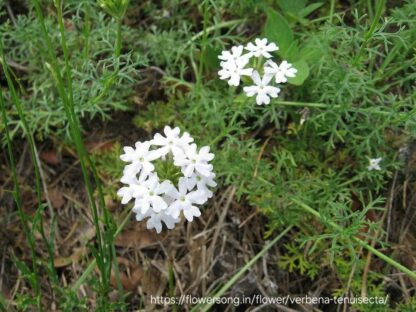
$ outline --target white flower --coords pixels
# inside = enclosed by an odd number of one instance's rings
[[[198,190],[204,192],[202,193],[206,194],[207,198],[211,198],[213,194],[209,187],[216,187],[217,183],[214,181],[215,175],[215,173],[211,172],[209,176],[205,176],[197,173],[192,174],[192,176],[188,178],[187,178],[186,182],[188,190],[191,190],[196,186]]]
[[[245,49],[249,51],[250,54],[256,57],[264,56],[266,58],[270,58],[273,56],[268,52],[273,52],[278,50],[279,49],[276,44],[272,42],[268,44],[266,43],[268,42],[267,38],[260,39],[258,38],[256,39],[255,40],[255,46],[252,42],[248,43]]]
[[[156,133],[153,140],[151,141],[153,145],[162,146],[158,150],[161,155],[165,155],[170,152],[174,154],[183,153],[183,148],[186,148],[192,141],[193,143],[193,138],[190,137],[189,133],[185,132],[181,137],[179,136],[180,130],[178,127],[173,128],[173,129],[168,126],[165,126],[164,131],[165,137],[158,133]]]
[[[369,159],[369,166],[367,166],[367,168],[369,171],[376,170],[381,170],[381,168],[379,164],[381,162],[382,158],[380,156],[379,158],[371,159]]]
[[[122,204],[126,204],[133,198],[141,191],[138,185],[131,185],[120,188],[116,194],[123,199],[121,201]]]
[[[240,82],[241,76],[250,76],[252,73],[253,69],[251,68],[244,68],[244,66],[248,63],[229,63],[221,62],[222,69],[218,72],[219,75],[221,80],[227,80],[228,78],[228,84],[231,86],[239,86]]]
[[[220,64],[222,69],[218,73],[221,80],[228,80],[228,84],[231,86],[238,86],[240,82],[241,76],[250,76],[252,72],[253,68],[245,68],[249,61],[251,55],[247,54],[243,55],[243,46],[242,45],[238,46],[231,47],[231,51],[222,51],[222,54],[217,57],[223,61]]]
[[[207,146],[202,147],[198,153],[196,144],[192,144],[185,152],[185,154],[180,156],[175,159],[175,165],[182,166],[182,172],[185,177],[189,177],[195,172],[202,174],[200,175],[209,176],[213,168],[208,162],[214,158],[214,154],[209,153],[209,147]]]
[[[265,104],[270,104],[270,97],[275,98],[277,97],[280,90],[279,88],[268,85],[273,76],[268,75],[264,75],[262,79],[260,77],[258,72],[254,71],[252,75],[252,79],[255,85],[244,87],[243,89],[247,96],[251,97],[257,94],[256,98],[256,102],[258,105]]]
[[[131,162],[132,164],[131,166],[127,167],[127,171],[134,171],[142,169],[146,172],[150,172],[154,170],[154,165],[150,162],[160,157],[156,151],[149,151],[150,146],[152,142],[137,142],[135,145],[135,150],[131,147],[124,147],[123,149],[125,153],[120,156],[120,159],[126,162]]]
[[[168,229],[173,229],[175,225],[175,223],[177,223],[181,220],[178,218],[174,218],[169,214],[165,211],[162,211],[158,213],[149,210],[147,214],[142,214],[141,212],[137,212],[136,215],[136,219],[137,221],[141,221],[148,217],[150,217],[149,218],[146,223],[147,229],[155,229],[157,233],[160,233],[162,229],[162,222],[165,223]]]
[[[125,186],[118,190],[117,195],[122,198],[122,204],[126,204],[133,198],[135,198],[139,196],[142,190],[140,184],[146,179],[147,175],[143,172],[142,171],[140,175],[138,180],[136,174],[131,174],[129,169],[124,169],[123,175],[120,180],[123,183],[128,185],[126,186]],[[125,167],[132,166],[130,165],[129,165]]]
[[[190,192],[188,193],[186,178],[183,177],[179,179],[178,190],[174,187],[169,191],[168,195],[172,197],[175,201],[171,204],[168,211],[171,216],[175,218],[179,217],[181,211],[183,211],[184,215],[187,220],[191,222],[193,219],[193,217],[199,217],[201,214],[200,209],[193,204],[203,204],[206,200],[206,196],[200,190]]]
[[[171,128],[167,125],[164,129],[164,135],[155,134],[153,140],[144,142],[137,142],[134,147],[124,147],[124,154],[120,156],[122,160],[129,163],[125,167],[120,181],[125,185],[119,189],[117,193],[123,205],[134,199],[133,211],[136,215],[136,220],[140,221],[147,219],[147,229],[154,229],[160,234],[164,224],[171,230],[180,220],[181,211],[189,222],[201,215],[198,205],[204,204],[213,194],[209,187],[217,186],[214,180],[215,175],[212,171],[213,166],[209,163],[214,157],[207,146],[203,147],[198,151],[196,144],[192,144],[193,138],[185,131],[181,137],[179,128]],[[157,159],[163,162],[170,161],[174,163],[158,166],[158,170],[163,170],[173,165],[178,167],[183,174],[179,181],[177,188],[169,179],[169,175],[176,174],[169,171],[161,184],[155,167],[151,162]],[[165,157],[168,153],[173,157]]]
[[[226,50],[222,51],[222,54],[217,57],[221,60],[222,60],[221,65],[227,67],[228,64],[237,64],[243,67],[248,63],[250,56],[251,55],[247,54],[243,55],[243,46],[241,45],[239,46],[234,46],[231,48],[231,52]]]
[[[140,211],[143,215],[150,209],[157,213],[167,208],[167,203],[163,199],[161,195],[164,193],[164,185],[160,185],[156,172],[148,176],[150,177],[145,182],[141,184],[141,187],[135,202],[133,209],[133,211]]]
[[[297,69],[293,68],[291,64],[286,61],[284,61],[279,65],[281,66],[278,65],[274,62],[270,60],[269,59],[266,63],[264,68],[265,74],[274,76],[275,78],[276,83],[286,83],[288,77],[295,77],[297,72]]]

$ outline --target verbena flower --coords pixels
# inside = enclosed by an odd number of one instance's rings
[[[241,62],[243,61],[237,62],[222,62],[221,67],[222,65],[222,69],[218,72],[221,80],[228,80],[228,84],[231,86],[239,86],[241,78],[241,76],[250,76],[253,70],[252,68],[245,68],[245,67],[248,62],[248,58],[247,61]]]
[[[287,82],[287,78],[292,78],[296,76],[297,70],[291,66],[293,65],[287,62],[288,61],[284,61],[279,65],[278,65],[274,62],[270,60],[268,61],[267,61],[264,68],[265,74],[270,75],[275,77],[275,82],[278,83],[285,83]]]
[[[255,40],[255,44],[251,43],[252,42],[248,43],[245,49],[249,51],[250,54],[256,57],[258,57],[262,56],[266,58],[270,58],[273,56],[268,52],[273,52],[278,50],[279,49],[277,45],[276,44],[272,42],[268,44],[267,42],[268,42],[267,38],[260,39],[258,38],[256,39]]]
[[[158,151],[160,154],[165,155],[170,152],[174,154],[183,152],[183,148],[188,146],[192,141],[193,143],[193,138],[190,137],[189,133],[185,132],[181,137],[179,136],[180,130],[177,126],[173,130],[169,126],[165,126],[164,131],[165,136],[158,133],[155,134],[154,139],[150,142],[153,144],[162,147]]]
[[[254,43],[250,42],[244,47],[241,45],[232,47],[230,51],[226,50],[219,55],[221,69],[218,73],[221,80],[228,80],[229,86],[239,86],[243,76],[250,76],[254,83],[253,85],[243,87],[245,94],[250,97],[256,95],[256,102],[258,105],[269,104],[272,98],[277,98],[280,91],[280,88],[272,84],[274,83],[279,84],[288,82],[288,78],[292,78],[296,76],[297,70],[291,64],[284,60],[279,65],[272,59],[273,55],[270,53],[279,50],[277,45],[272,42],[268,42],[267,38],[256,38]],[[249,53],[242,54],[245,49]],[[274,82],[271,81],[274,77]]]
[[[380,163],[382,159],[380,156],[379,158],[371,159],[369,159],[369,166],[367,166],[367,168],[369,171],[376,170],[381,170]]]
[[[272,87],[269,83],[273,76],[265,75],[261,79],[258,71],[253,71],[252,78],[255,85],[251,86],[244,87],[243,89],[247,96],[251,97],[256,95],[256,103],[259,105],[266,104],[270,104],[270,97],[276,98],[281,90],[277,87]]]
[[[234,46],[231,48],[231,52],[226,50],[221,53],[222,54],[217,57],[221,60],[220,64],[222,69],[218,72],[220,79],[224,80],[228,80],[228,84],[231,86],[237,86],[240,84],[241,76],[250,76],[252,72],[253,68],[245,68],[249,62],[250,56],[249,54],[242,54],[244,49],[244,48],[241,44],[240,46]]]
[[[169,214],[165,211],[161,211],[160,213],[152,212],[149,210],[147,214],[142,214],[140,211],[136,212],[136,219],[137,221],[141,221],[147,218],[148,218],[146,225],[148,229],[155,229],[158,234],[162,231],[162,222],[165,224],[168,229],[173,229],[175,226],[175,224],[180,222],[180,218],[174,218]]]
[[[214,158],[214,154],[209,153],[209,147],[207,146],[202,147],[198,153],[196,144],[191,144],[187,149],[184,154],[180,155],[175,160],[175,165],[182,167],[182,172],[185,177],[190,177],[195,172],[196,172],[204,176],[209,176],[212,171],[212,166],[208,162]]]
[[[226,67],[231,64],[235,64],[239,65],[243,67],[248,63],[250,56],[249,54],[242,54],[244,48],[241,44],[240,46],[234,46],[231,48],[231,52],[226,50],[221,52],[223,53],[217,57],[221,60],[222,60],[221,65]]]
[[[151,142],[137,142],[135,145],[135,150],[131,147],[124,147],[123,149],[125,153],[120,156],[120,159],[126,162],[131,162],[131,166],[127,167],[127,170],[136,171],[142,169],[148,173],[154,170],[154,165],[150,162],[160,157],[160,155],[155,151],[149,151],[150,145],[151,147]]]
[[[188,190],[191,190],[196,186],[198,190],[201,190],[208,197],[206,198],[211,198],[213,194],[209,187],[216,187],[216,182],[214,181],[215,175],[215,173],[211,172],[210,176],[205,176],[198,173],[195,173],[189,177],[186,181]]]
[[[144,214],[151,208],[154,212],[160,212],[168,207],[167,203],[163,200],[162,195],[164,194],[164,190],[163,186],[159,182],[158,177],[156,173],[151,173],[146,181],[140,184],[137,194],[133,211],[140,209],[140,212]]]
[[[185,217],[188,221],[192,221],[194,217],[200,217],[201,213],[198,207],[193,204],[203,204],[206,200],[206,196],[203,191],[199,190],[188,192],[187,183],[187,178],[184,177],[179,180],[178,189],[174,188],[174,187],[169,191],[168,195],[172,197],[174,201],[169,207],[169,214],[175,218],[179,217],[180,213],[183,211]]]
[[[164,224],[171,230],[179,221],[182,213],[189,222],[201,215],[199,205],[204,204],[213,194],[210,188],[215,186],[213,167],[209,162],[214,158],[214,154],[210,153],[208,145],[199,150],[193,142],[193,138],[186,132],[180,135],[180,128],[164,127],[164,135],[157,133],[152,140],[144,142],[137,142],[134,147],[124,147],[124,153],[119,158],[128,163],[125,167],[121,181],[125,185],[116,192],[121,199],[122,205],[134,200],[133,210],[138,221],[147,220],[147,229],[154,229],[160,234]],[[161,182],[153,163],[156,160],[164,162],[171,161],[173,165],[178,167],[178,173],[184,175],[179,178],[177,186],[168,178]],[[159,168],[167,168],[163,166]]]

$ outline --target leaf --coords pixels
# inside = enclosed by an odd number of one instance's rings
[[[66,202],[62,193],[59,189],[55,188],[48,190],[49,199],[50,199],[52,205],[55,209],[59,209],[63,207]]]
[[[214,49],[211,45],[207,45],[202,55],[202,60],[207,69],[210,70],[216,69],[219,67],[220,61],[218,58],[218,55],[222,52],[219,50]]]
[[[299,60],[301,61],[294,62],[292,65],[293,67],[297,69],[297,73],[295,77],[294,78],[290,78],[288,79],[288,83],[298,86],[302,85],[305,80],[309,75],[309,67],[307,63],[303,60]]]
[[[119,278],[122,285],[125,290],[130,291],[134,291],[137,287],[142,279],[145,272],[133,262],[125,258],[117,257],[117,261],[119,265]],[[113,287],[117,287],[117,278],[113,269],[110,276],[110,283]],[[128,270],[122,270],[122,267],[128,268]]]
[[[115,144],[114,140],[109,140],[105,141],[98,141],[86,142],[85,144],[86,150],[87,148],[88,153],[97,152],[108,152],[112,150]]]
[[[146,230],[136,227],[130,230],[127,230],[118,235],[115,241],[115,245],[119,247],[129,248],[133,248],[138,249],[145,248],[152,245],[157,244],[160,239],[158,235],[151,231]]]
[[[87,253],[87,249],[83,246],[82,247],[76,248],[73,249],[73,253],[70,256],[66,257],[59,257],[54,259],[54,266],[57,268],[65,267],[70,265],[73,263],[78,263],[82,256]]]
[[[287,50],[285,59],[292,63],[300,59],[300,52],[296,41],[293,41],[292,43]]]
[[[307,0],[277,0],[276,2],[283,11],[283,12],[288,13],[292,13],[296,15],[304,8],[307,2]]]
[[[288,58],[289,54],[289,49],[294,41],[293,33],[288,23],[284,17],[274,10],[269,8],[266,13],[267,15],[267,20],[264,29],[264,35],[268,40],[277,44],[279,48],[277,54],[283,58]]]
[[[39,157],[44,161],[52,165],[57,165],[60,163],[60,159],[59,158],[56,150],[46,150],[48,151],[44,151],[40,152]]]
[[[322,50],[315,46],[313,42],[307,42],[302,45],[302,48],[299,53],[299,59],[303,59],[309,63],[314,63],[320,60],[324,57],[326,52]]]
[[[299,11],[298,16],[301,17],[305,17],[312,13],[314,11],[321,7],[323,4],[323,2],[319,2],[311,4]]]

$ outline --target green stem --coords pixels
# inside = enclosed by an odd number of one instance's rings
[[[78,280],[75,282],[71,288],[74,291],[78,291],[81,285],[85,282],[88,277],[93,271],[97,264],[96,258],[90,262],[90,263]],[[123,220],[119,225],[113,236],[114,240],[121,232],[124,228],[131,216],[132,212],[130,211],[129,211],[126,216]]]
[[[116,42],[115,46],[115,50],[114,55],[117,60],[119,58],[121,54],[122,40],[122,34],[121,30],[122,26],[122,19],[117,19],[116,21],[117,25]]]
[[[17,207],[19,218],[23,228],[24,233],[28,242],[31,253],[32,270],[34,275],[34,282],[35,280],[34,291],[38,298],[41,296],[38,269],[37,263],[36,248],[34,237],[31,233],[29,227],[27,223],[27,217],[23,210],[21,200],[21,195],[19,183],[17,176],[16,165],[13,153],[13,149],[11,143],[11,139],[9,130],[8,119],[6,114],[6,110],[4,102],[3,97],[2,89],[0,87],[0,108],[2,115],[3,122],[5,130],[7,144],[8,154],[14,187],[13,196]],[[2,65],[4,65],[4,58],[2,52],[0,56]],[[0,46],[2,43],[0,39]],[[42,308],[38,306],[38,308]]]
[[[208,296],[215,298],[220,297],[238,281],[242,277],[244,273],[250,269],[261,257],[263,257],[266,252],[274,245],[285,235],[290,231],[293,226],[290,225],[271,241],[265,245],[261,251],[257,254],[243,267],[223,286],[214,294]],[[207,304],[203,306],[198,305],[192,308],[191,312],[197,312],[195,311],[202,312],[209,311],[214,303],[210,303],[212,304]]]
[[[208,17],[209,19],[208,12],[208,2],[209,1],[205,0],[202,5],[203,9],[203,14],[204,18],[203,25],[203,33],[201,42],[200,47],[200,53],[199,66],[197,75],[196,80],[197,90],[200,90],[203,71],[203,69],[205,54],[207,44],[208,34],[207,28],[208,24]]]
[[[9,308],[7,304],[6,300],[3,295],[1,291],[0,293],[0,311],[5,312],[7,311],[6,307]],[[14,309],[11,309],[11,311],[14,311]]]
[[[116,20],[117,26],[116,39],[114,53],[114,58],[116,63],[114,72],[108,77],[104,83],[104,87],[102,91],[95,97],[89,101],[90,105],[95,105],[99,103],[101,99],[105,96],[113,85],[116,80],[118,73],[120,69],[120,61],[119,59],[121,54],[122,42],[122,18],[117,18]]]
[[[88,177],[87,176],[87,168],[85,160],[87,157],[87,153],[84,146],[79,129],[79,123],[73,107],[74,100],[73,100],[72,77],[72,69],[69,60],[69,55],[66,40],[65,29],[63,19],[61,0],[56,0],[56,7],[57,11],[59,28],[61,36],[61,46],[62,46],[65,63],[65,73],[67,84],[68,92],[64,91],[62,95],[66,99],[67,113],[68,117],[72,120],[73,138],[75,142],[80,161],[85,178],[91,203],[93,203],[93,217],[96,228],[100,251],[102,254],[102,242],[101,233],[99,225],[99,219],[98,212],[93,195],[93,190]],[[57,64],[55,54],[50,58],[54,60],[54,65]],[[56,76],[60,76],[59,72],[56,67],[54,68]],[[58,82],[62,83],[62,91],[64,88],[63,81],[61,77]]]
[[[170,257],[169,260],[168,268],[169,282],[169,295],[170,297],[174,297],[175,295],[175,281],[173,265],[173,258]],[[175,303],[172,308],[174,309],[171,309],[175,312],[177,311],[177,307],[176,303]]]
[[[116,254],[116,250],[114,245],[115,244],[111,245],[112,251],[113,260],[114,264],[114,271],[115,279],[117,284],[119,301],[123,303],[124,303],[124,292],[123,286],[121,281],[119,271],[118,260]],[[122,311],[125,311],[125,305],[123,304],[121,308]]]
[[[90,7],[88,3],[85,3],[85,9],[84,26],[83,30],[84,40],[84,47],[83,51],[84,59],[86,60],[88,59],[89,51],[89,42],[91,27],[90,8]]]
[[[360,47],[360,49],[353,63],[354,67],[358,65],[360,61],[365,49],[375,30],[384,8],[386,0],[379,0],[377,4],[378,4],[376,13],[372,21],[370,28],[365,35],[364,40]]]
[[[378,115],[388,116],[392,114],[392,113],[388,111],[369,109],[349,107],[346,107],[346,105],[339,104],[331,105],[322,103],[310,102],[300,102],[290,101],[274,100],[275,103],[286,106],[304,107],[319,108],[333,109],[345,107],[348,111],[367,114],[372,113]],[[409,113],[398,113],[398,116],[400,116],[400,118],[404,118],[409,117]]]
[[[224,28],[232,26],[246,22],[245,21],[245,19],[237,19],[239,20],[234,20],[230,21],[222,22],[207,28],[199,32],[192,37],[191,37],[189,41],[185,44],[183,49],[185,49],[195,41],[205,34],[205,35],[209,33],[218,29]]]
[[[64,106],[64,109],[67,116],[70,128],[70,133],[75,145],[79,158],[83,176],[86,186],[88,197],[92,207],[93,219],[96,230],[98,250],[97,259],[98,266],[101,272],[101,283],[103,294],[106,295],[109,288],[109,274],[111,274],[111,250],[108,245],[105,245],[101,231],[98,210],[95,201],[92,184],[90,180],[87,168],[87,162],[89,162],[91,167],[94,179],[96,183],[99,195],[99,201],[103,208],[105,221],[106,225],[109,226],[107,212],[105,207],[101,189],[101,185],[96,173],[93,163],[89,159],[88,154],[83,143],[78,119],[74,109],[73,100],[71,69],[69,61],[68,49],[66,45],[65,30],[63,21],[61,0],[55,0],[55,4],[58,14],[58,21],[62,42],[62,47],[65,59],[65,73],[68,86],[68,90],[66,90],[57,57],[54,52],[55,50],[53,46],[47,30],[43,14],[38,0],[32,0],[36,11],[37,16],[40,22],[41,30],[47,46],[47,51],[51,64],[46,64],[51,71],[56,81],[56,85]]]
[[[57,285],[58,281],[54,265],[54,251],[53,244],[47,238],[45,234],[42,213],[43,209],[42,202],[42,194],[41,169],[36,146],[34,139],[26,118],[23,106],[18,96],[15,88],[7,65],[5,59],[3,51],[3,44],[0,39],[0,62],[3,68],[14,106],[15,106],[23,126],[24,133],[27,138],[29,143],[31,159],[33,164],[35,176],[35,187],[38,204],[36,214],[39,214],[39,219],[35,217],[35,220],[39,220],[39,231],[43,241],[48,251],[49,269],[48,273],[54,284]],[[54,218],[53,208],[49,206],[49,210],[53,221]],[[37,228],[37,223],[33,222],[33,232]]]
[[[333,17],[335,9],[335,0],[331,0],[330,5],[329,21],[329,23],[333,24],[332,23],[333,21]]]
[[[404,273],[415,280],[416,280],[416,272],[412,271],[376,249],[364,241],[354,236],[352,239],[361,246],[369,251],[400,271]],[[306,211],[310,213],[322,221],[323,219],[320,213],[304,203],[292,197],[292,201],[301,207]],[[335,229],[340,231],[343,229],[338,225],[331,221],[327,221],[327,225],[328,224]]]

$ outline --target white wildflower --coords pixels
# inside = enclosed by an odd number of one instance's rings
[[[194,217],[200,217],[201,213],[198,207],[193,204],[201,204],[206,201],[206,197],[202,191],[198,190],[189,192],[187,187],[186,178],[182,177],[179,181],[178,185],[178,189],[172,188],[168,194],[170,196],[175,200],[169,207],[169,213],[173,218],[178,218],[182,210],[185,217],[188,221],[192,221]]]
[[[256,39],[255,40],[255,44],[251,43],[252,42],[248,43],[245,49],[249,51],[250,54],[256,57],[258,57],[262,56],[266,58],[270,58],[273,56],[268,52],[273,52],[278,50],[279,49],[277,45],[276,44],[272,42],[268,44],[268,42],[267,38],[260,39],[258,38]]]
[[[264,68],[265,74],[270,75],[275,77],[275,82],[278,83],[285,83],[287,82],[287,78],[292,78],[296,76],[297,71],[294,67],[293,69],[292,64],[291,64],[284,60],[280,65],[278,65],[274,62],[270,60],[268,61],[267,61]]]
[[[275,98],[277,97],[280,90],[278,87],[274,87],[268,84],[273,77],[269,75],[264,75],[262,79],[257,71],[254,71],[252,75],[252,79],[255,85],[245,87],[243,89],[247,96],[251,97],[256,95],[256,103],[259,105],[266,104],[270,104],[270,97]]]
[[[216,173],[211,172],[210,176],[205,176],[198,173],[196,173],[192,174],[186,181],[187,187],[190,191],[191,190],[196,186],[198,190],[204,191],[202,192],[207,195],[208,198],[211,198],[213,194],[209,187],[213,188],[217,185],[215,181],[214,182],[215,174]]]
[[[228,84],[231,86],[239,86],[241,78],[241,76],[250,76],[252,73],[253,69],[251,68],[244,68],[244,66],[248,63],[223,63],[222,61],[222,68],[218,73],[220,77],[221,80],[228,80]]]
[[[174,228],[175,224],[179,222],[182,213],[189,222],[201,215],[199,206],[205,203],[213,194],[209,187],[216,187],[214,179],[213,167],[209,162],[214,158],[214,154],[210,153],[208,146],[203,147],[198,151],[196,144],[192,144],[193,138],[186,132],[180,135],[180,128],[164,127],[164,135],[156,133],[152,141],[137,142],[134,147],[124,147],[124,154],[120,156],[122,160],[129,163],[125,167],[120,181],[125,185],[119,189],[117,193],[123,205],[134,199],[133,211],[136,215],[136,220],[140,221],[147,219],[147,229],[155,229],[160,234],[164,223],[168,229]],[[171,161],[171,166],[177,166],[179,175],[182,171],[183,176],[179,180],[177,187],[167,178],[161,183],[153,162],[156,160],[164,162]],[[168,153],[172,157],[167,157]]]
[[[177,126],[173,129],[168,126],[165,126],[164,131],[165,136],[163,136],[159,133],[155,134],[154,139],[151,141],[153,145],[161,146],[161,148],[157,150],[161,153],[159,154],[165,155],[170,152],[174,154],[181,153],[184,147],[188,146],[192,141],[193,143],[193,138],[190,137],[189,133],[185,132],[182,137],[179,136],[180,130]]]
[[[220,64],[222,69],[218,72],[220,79],[224,80],[228,80],[228,84],[231,86],[237,86],[240,84],[241,76],[250,76],[252,72],[253,68],[245,68],[249,61],[250,55],[248,54],[242,55],[244,47],[241,45],[239,46],[235,46],[231,48],[231,52],[226,50],[221,52],[223,53],[217,57],[221,60]]]
[[[231,48],[231,52],[226,50],[222,51],[222,54],[217,57],[221,60],[222,60],[221,65],[226,67],[231,64],[235,64],[239,65],[243,67],[248,63],[250,56],[249,54],[242,54],[244,48],[241,44],[240,46],[234,46]]]
[[[376,170],[381,170],[380,163],[382,159],[380,156],[379,158],[371,159],[369,159],[369,166],[367,166],[367,168],[369,171]]]
[[[158,153],[154,151],[149,151],[150,146],[152,142],[137,142],[135,145],[135,150],[131,147],[124,147],[123,149],[125,153],[120,156],[120,159],[126,162],[132,162],[131,166],[126,169],[128,170],[134,171],[142,169],[148,173],[154,170],[154,165],[150,162],[160,157]]]
[[[211,161],[214,157],[215,154],[209,153],[209,147],[207,146],[202,147],[198,153],[196,144],[191,144],[185,153],[186,154],[181,155],[175,159],[175,164],[182,167],[182,172],[185,177],[189,177],[195,172],[205,176],[210,176],[212,169],[212,165],[207,162]]]

